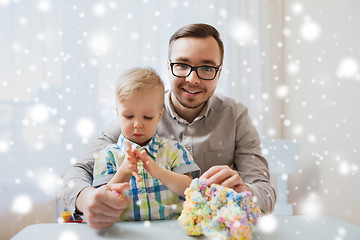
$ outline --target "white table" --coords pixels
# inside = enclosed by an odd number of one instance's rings
[[[82,223],[69,223],[61,224],[53,223],[37,224],[31,225],[25,228],[10,240],[22,240],[26,239],[39,240],[47,240],[51,239],[62,240],[78,240],[82,239],[91,240],[118,239],[127,239],[131,240],[136,239],[169,239],[173,240],[182,239],[208,239],[204,236],[196,238],[187,236],[175,220],[171,221],[133,222],[125,222],[117,223],[111,228],[99,231],[92,229],[87,225]],[[333,240],[337,239],[348,240],[360,240],[360,227],[332,218],[324,216],[275,216],[277,226],[273,232],[266,232],[258,226],[254,228],[253,237],[254,240],[260,239],[269,240],[295,240],[299,239],[310,240],[318,240],[322,239],[327,240]]]

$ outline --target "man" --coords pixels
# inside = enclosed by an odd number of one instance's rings
[[[238,192],[251,191],[257,204],[264,213],[271,213],[274,207],[276,197],[274,189],[270,184],[268,165],[266,160],[261,155],[260,142],[258,134],[249,117],[246,107],[232,99],[213,95],[221,73],[224,53],[224,47],[217,30],[208,24],[193,24],[182,27],[169,40],[169,51],[168,70],[171,88],[165,95],[165,110],[156,132],[161,136],[179,141],[186,147],[203,173],[201,177],[208,179],[210,183],[215,183],[232,188]],[[121,132],[117,121],[113,121],[96,141],[86,158],[73,166],[64,175],[60,195],[71,212],[76,209],[75,213],[82,213],[90,227],[101,229],[112,226],[130,200],[118,198],[112,191],[123,192],[129,188],[128,184],[118,184],[103,186],[96,189],[91,186],[94,161],[94,155],[106,146],[116,142]]]

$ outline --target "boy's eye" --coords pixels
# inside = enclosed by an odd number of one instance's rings
[[[134,116],[128,115],[130,116],[123,116],[127,119],[130,119]]]
[[[152,117],[144,116],[145,119],[150,120],[154,117]]]

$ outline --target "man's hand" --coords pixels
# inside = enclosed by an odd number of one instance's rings
[[[203,174],[201,175],[200,179],[208,179],[210,185],[212,183],[218,184],[222,186],[231,188],[235,190],[237,192],[241,192],[248,191],[252,193],[252,192],[249,186],[245,184],[240,176],[236,171],[231,169],[229,166],[225,165],[217,165],[219,166],[214,166],[212,167]]]
[[[98,229],[103,229],[111,227],[118,220],[120,215],[125,208],[130,204],[130,200],[126,198],[119,195],[128,190],[130,186],[128,183],[119,183],[113,184],[104,185],[96,189],[92,187],[87,187],[82,190],[78,196],[76,202],[76,208],[84,214],[84,219],[91,228]]]

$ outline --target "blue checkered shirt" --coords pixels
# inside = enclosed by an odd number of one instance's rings
[[[184,198],[172,192],[161,182],[150,175],[143,166],[141,160],[138,163],[138,170],[142,180],[138,183],[133,175],[130,180],[130,188],[126,193],[128,197],[132,200],[129,206],[123,212],[120,217],[120,221],[129,220],[157,220],[174,219],[180,215]],[[190,173],[194,178],[200,174],[200,170],[187,150],[179,143],[170,139],[159,138],[156,133],[147,145],[141,146],[130,141],[133,150],[135,148],[141,151],[145,149],[147,153],[158,165],[171,171],[183,174]],[[113,177],[117,170],[124,160],[126,153],[125,137],[121,134],[117,144],[110,145],[101,151],[95,159],[93,187],[97,187],[107,183]]]

